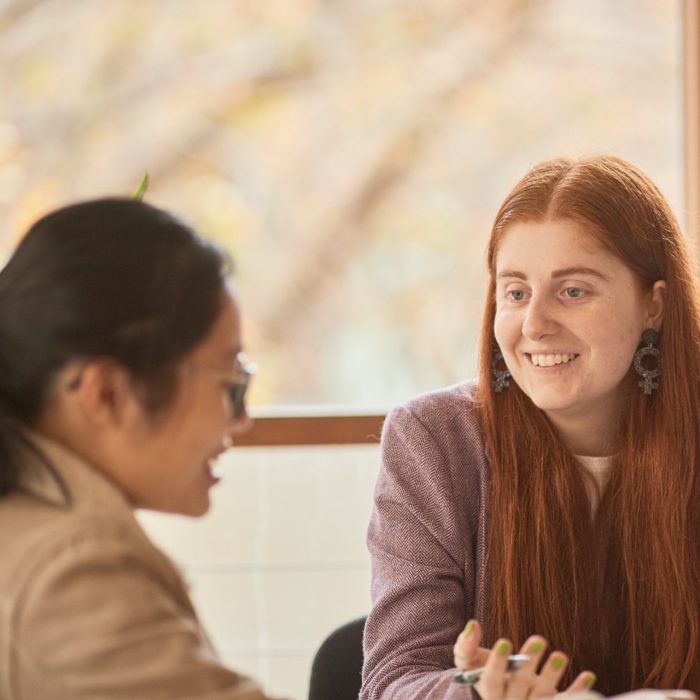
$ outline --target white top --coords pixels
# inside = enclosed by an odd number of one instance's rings
[[[585,481],[586,488],[591,502],[592,514],[595,515],[603,491],[607,483],[612,463],[613,457],[609,456],[597,457],[591,456],[573,455],[594,479]]]

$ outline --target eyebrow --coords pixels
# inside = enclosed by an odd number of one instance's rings
[[[577,266],[554,270],[551,274],[551,278],[554,279],[576,275],[586,275],[595,277],[607,282],[611,279],[601,272],[593,268]],[[506,278],[514,278],[526,280],[527,276],[522,272],[515,270],[505,270],[497,274],[497,279]]]

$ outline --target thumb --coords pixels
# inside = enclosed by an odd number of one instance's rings
[[[468,670],[480,666],[483,662],[482,656],[479,646],[482,636],[482,631],[478,621],[471,619],[467,623],[464,629],[459,635],[453,648],[454,660],[455,666],[461,670]]]

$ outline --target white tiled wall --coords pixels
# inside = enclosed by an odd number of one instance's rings
[[[321,642],[334,628],[369,611],[369,560],[365,546],[365,532],[372,505],[372,492],[379,465],[378,445],[269,448],[236,448],[224,458],[225,476],[214,492],[210,514],[198,520],[143,512],[139,517],[151,536],[182,568],[192,587],[192,594],[204,623],[224,660],[233,667],[258,679],[269,693],[297,700],[306,700],[311,659]]]

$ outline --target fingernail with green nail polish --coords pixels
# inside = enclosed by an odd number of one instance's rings
[[[543,648],[543,644],[539,641],[535,641],[529,646],[528,651],[529,653],[533,654],[537,654],[541,652]]]
[[[469,636],[473,633],[475,624],[473,620],[469,620],[465,626],[464,631],[465,636]]]
[[[564,667],[565,663],[565,659],[561,657],[555,657],[552,661],[552,665],[553,669],[558,671],[560,670]]]
[[[591,674],[588,678],[585,679],[584,684],[586,688],[590,689],[595,683],[597,679],[595,675]]]
[[[508,656],[510,649],[510,643],[506,640],[502,640],[498,642],[496,649],[498,655],[503,656]]]

